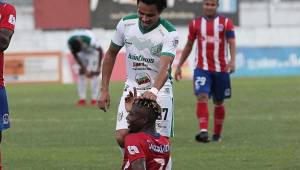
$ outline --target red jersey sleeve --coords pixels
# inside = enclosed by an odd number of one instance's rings
[[[13,6],[9,4],[2,4],[1,7],[1,13],[0,24],[0,28],[4,28],[14,31],[15,27],[16,19],[16,11],[14,7],[15,6]]]
[[[197,35],[196,20],[194,20],[190,22],[189,25],[189,29],[188,40],[193,41],[196,39]]]
[[[227,21],[225,27],[226,32],[226,36],[227,40],[229,38],[235,38],[234,27],[234,25],[231,19],[227,18]]]
[[[135,160],[142,158],[146,157],[145,156],[144,150],[142,142],[144,141],[136,135],[130,134],[131,135],[127,135],[125,139],[125,154],[127,154],[129,162],[131,163],[132,162]]]

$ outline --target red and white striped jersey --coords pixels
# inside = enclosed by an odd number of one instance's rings
[[[212,19],[209,19],[205,17],[200,17],[190,22],[189,27],[189,31],[188,40],[193,41],[197,38],[196,55],[195,60],[196,67],[205,70],[217,72],[225,72],[225,68],[228,62],[228,53],[227,51],[228,47],[227,40],[231,38],[235,38],[234,30],[234,26],[232,20],[224,16],[219,15]]]
[[[0,29],[4,28],[9,30],[14,31],[16,19],[16,11],[14,7],[14,6],[11,5],[6,3],[0,3]],[[4,70],[4,55],[2,50],[0,53],[0,87],[3,87],[4,85],[3,68]]]

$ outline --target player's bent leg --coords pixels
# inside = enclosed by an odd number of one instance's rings
[[[85,102],[86,96],[86,88],[87,84],[86,79],[84,75],[79,75],[78,78],[77,89],[78,87],[78,94],[80,99],[77,104],[77,105],[81,106],[86,104],[86,100]]]
[[[168,162],[168,163],[165,170],[171,170],[172,168],[172,162],[171,155]]]
[[[221,135],[223,127],[224,120],[225,116],[225,113],[224,100],[214,100],[214,129],[214,133],[212,137],[212,141],[221,141]]]
[[[128,114],[128,113],[125,108],[125,97],[127,96],[127,92],[123,92],[123,94],[120,100],[119,106],[118,109],[117,117],[116,128],[116,132],[115,137],[116,141],[121,148],[124,148],[124,142],[125,136],[129,133],[128,128],[128,124],[126,118]]]
[[[173,137],[174,135],[174,101],[172,92],[168,90],[167,89],[168,93],[165,93],[165,89],[161,89],[161,92],[159,92],[157,100],[158,103],[161,107],[162,111],[161,115],[157,121],[156,119],[156,128],[157,132],[166,137]]]
[[[158,94],[157,99],[158,104],[161,106],[162,110],[162,114],[156,122],[156,128],[157,132],[164,136],[168,138],[174,136],[174,100],[172,91],[172,87],[163,87]],[[166,167],[166,170],[171,170],[172,168],[172,163],[171,156]]]
[[[99,85],[100,81],[99,80],[99,76],[92,76],[91,81],[91,99],[92,97],[91,102],[92,105],[96,105],[97,103],[97,98],[99,90]]]

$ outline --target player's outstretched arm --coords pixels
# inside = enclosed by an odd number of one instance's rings
[[[182,73],[181,68],[184,63],[190,54],[193,47],[193,43],[195,42],[188,40],[182,52],[179,63],[178,64],[175,72],[175,76],[174,76],[176,81],[180,81],[178,80],[182,79]]]
[[[138,159],[132,162],[131,164],[132,170],[146,170],[146,163],[145,158],[142,158]]]
[[[145,92],[142,96],[144,98],[146,98],[151,100],[155,100],[157,99],[157,95],[158,91],[162,88],[165,83],[166,82],[169,75],[169,70],[171,67],[174,57],[168,56],[161,56],[160,59],[160,66],[158,74],[155,79],[154,85],[153,86],[150,90]]]
[[[102,110],[106,112],[109,107],[110,103],[109,87],[109,83],[113,68],[115,63],[116,57],[120,49],[115,47],[111,44],[108,50],[105,55],[103,62],[102,73],[101,89],[99,92],[98,97],[99,95],[98,102],[98,107]]]

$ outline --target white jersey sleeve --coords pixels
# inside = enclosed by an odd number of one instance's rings
[[[125,46],[124,45],[124,36],[125,28],[123,19],[121,19],[118,24],[116,28],[115,34],[114,35],[112,39],[112,42],[117,45],[121,47]]]
[[[90,46],[97,49],[97,48],[101,48],[100,42],[97,38],[95,34],[91,31],[87,30],[87,34],[89,35],[91,39]]]
[[[176,55],[176,51],[178,44],[179,40],[178,39],[178,35],[177,31],[173,31],[171,32],[170,32],[168,36],[165,40],[163,44],[162,50],[161,52],[161,56],[171,56],[175,57]]]

